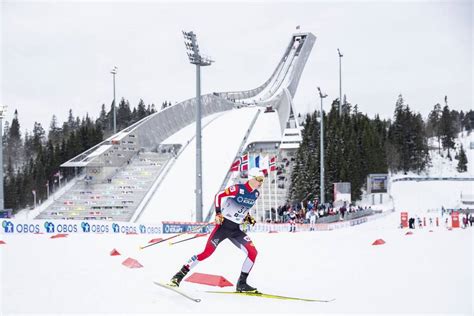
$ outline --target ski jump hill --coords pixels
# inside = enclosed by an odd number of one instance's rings
[[[76,168],[82,172],[71,186],[52,203],[37,215],[35,219],[76,220],[100,220],[130,222],[157,223],[163,220],[174,221],[195,221],[195,133],[196,99],[192,98],[168,107],[141,120],[61,165],[64,168]],[[213,93],[202,95],[201,102],[202,122],[203,218],[208,217],[216,192],[231,181],[230,166],[235,158],[246,152],[294,152],[301,137],[300,130],[293,116],[293,99],[301,76],[316,39],[312,33],[296,33],[291,36],[289,43],[274,71],[262,85],[251,90]],[[286,198],[287,185],[279,191],[280,200],[266,201],[265,208],[269,209]]]

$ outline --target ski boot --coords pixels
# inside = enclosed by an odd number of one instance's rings
[[[179,287],[180,283],[185,276],[190,270],[187,266],[183,265],[183,267],[174,275],[170,281],[170,285],[172,286]]]
[[[236,291],[239,292],[252,292],[256,293],[258,292],[257,289],[247,284],[246,280],[247,282],[248,273],[246,273],[242,272],[237,283],[236,287]]]

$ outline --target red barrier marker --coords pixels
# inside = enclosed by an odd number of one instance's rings
[[[385,244],[385,241],[382,239],[378,239],[371,244],[373,245],[380,245]]]
[[[222,276],[209,274],[198,273],[194,273],[184,281],[195,283],[208,285],[215,286],[224,287],[229,286],[233,286],[233,284],[231,283],[226,279]]]
[[[68,236],[68,234],[57,234],[50,237],[52,239],[60,238],[64,238]]]
[[[122,262],[122,266],[123,265],[131,269],[137,268],[141,268],[143,267],[136,259],[130,258],[128,258]]]
[[[115,248],[110,252],[110,256],[120,256],[121,255]]]
[[[153,239],[148,242],[149,244],[158,242],[164,239],[162,238],[155,238]]]

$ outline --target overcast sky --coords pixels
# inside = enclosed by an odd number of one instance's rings
[[[392,118],[396,97],[401,93],[411,108],[426,117],[436,103],[443,103],[447,94],[450,108],[465,111],[472,108],[472,63],[473,49],[472,26],[473,7],[471,1],[433,1],[375,2],[371,1],[239,2],[135,2],[113,1],[49,2],[1,1],[1,53],[0,104],[8,106],[7,120],[11,121],[14,110],[18,109],[22,130],[32,130],[34,121],[39,121],[47,131],[54,113],[62,124],[71,108],[75,116],[88,114],[96,119],[103,103],[109,107],[113,97],[111,68],[115,65],[119,68],[116,80],[117,98],[126,98],[134,107],[142,97],[146,104],[154,103],[159,107],[164,100],[179,102],[195,95],[195,68],[187,62],[181,30],[194,30],[197,34],[201,51],[217,61],[202,71],[202,92],[231,91],[255,88],[268,79],[281,57],[297,25],[301,25],[301,31],[314,33],[317,39],[302,76],[295,100],[297,112],[305,112],[319,106],[316,90],[317,85],[329,95],[327,103],[339,96],[339,69],[337,47],[342,50],[342,90],[352,104],[358,104],[360,111],[372,117],[378,113],[383,118]]]

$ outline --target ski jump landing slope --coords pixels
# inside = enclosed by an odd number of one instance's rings
[[[212,115],[203,120],[202,141],[203,198],[203,216],[205,217],[213,202],[214,197],[221,185],[237,153],[239,146],[247,132],[254,117],[259,109],[255,107],[232,110]],[[185,147],[149,202],[145,210],[139,218],[137,222],[158,223],[163,220],[172,221],[189,221],[195,218],[195,158],[196,154],[195,133],[195,124],[194,122],[162,143],[181,144]]]
[[[220,189],[234,159],[241,154],[250,139],[254,142],[279,142],[292,110],[292,101],[301,75],[316,38],[310,33],[294,34],[281,59],[273,73],[265,83],[253,90],[215,93],[211,95],[207,105],[212,106],[214,99],[229,102],[233,105],[232,109],[211,114],[204,118],[202,134],[202,150],[203,218],[206,218],[208,212],[214,201],[214,196]],[[192,221],[196,220],[195,205],[196,195],[194,191],[196,187],[195,164],[195,121],[174,133],[160,144],[180,144],[184,147],[162,178],[151,198],[143,209],[137,211],[135,222],[152,223],[157,223],[164,220],[171,221]],[[272,107],[276,115],[261,114],[266,107]],[[174,115],[181,116],[181,112],[176,111]]]

